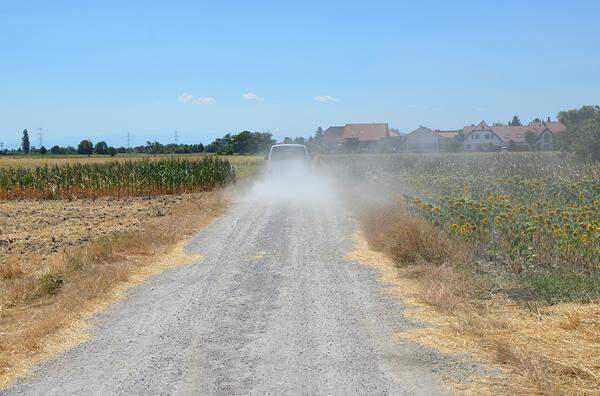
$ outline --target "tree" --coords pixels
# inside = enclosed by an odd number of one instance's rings
[[[117,152],[115,148],[111,146],[112,147],[108,147],[106,153],[112,157],[114,157],[115,156]]]
[[[302,145],[306,144],[306,139],[303,137],[297,137],[293,139],[293,143],[298,144],[302,144]]]
[[[583,106],[582,108],[565,111],[558,113],[558,119],[566,126],[566,130],[558,135],[557,138],[559,148],[573,152],[582,159],[589,160],[600,160],[600,106]]]
[[[54,145],[50,150],[50,153],[54,155],[62,154],[63,152],[63,150],[58,145]]]
[[[294,141],[289,137],[284,137],[283,144],[290,144]]]
[[[107,153],[108,146],[106,142],[105,141],[101,141],[97,143],[96,143],[94,151],[95,151],[95,154],[102,155],[106,155]]]
[[[48,150],[43,146],[41,146],[40,150],[40,154],[43,156],[47,154]]]
[[[531,151],[535,151],[536,150],[536,146],[538,139],[538,137],[535,132],[531,131],[526,131],[525,134],[525,140],[528,144]]]
[[[205,151],[209,153],[226,154],[233,154],[232,142],[232,138],[231,134],[227,134],[221,138],[217,138],[205,148]]]
[[[577,134],[577,138],[573,146],[574,153],[580,158],[588,160],[600,161],[600,119],[598,118],[586,120],[573,131]]]
[[[522,126],[522,124],[518,116],[516,114],[512,119],[512,121],[507,125],[512,126]]]
[[[93,153],[94,147],[93,143],[90,140],[84,139],[79,144],[77,148],[77,154],[90,156]]]
[[[68,154],[73,155],[77,153],[77,151],[74,147],[70,146],[65,146],[67,147],[61,148],[61,154]]]
[[[213,153],[229,155],[234,153],[243,154],[251,154],[266,153],[275,142],[271,133],[265,132],[255,132],[243,131],[235,135],[227,134],[222,138],[218,138],[204,148],[201,144],[194,146],[193,144],[191,147],[192,152],[199,152],[203,150],[209,153]]]
[[[531,122],[536,123],[540,123],[542,122],[540,118],[538,117],[537,117]]]
[[[245,154],[256,153],[258,148],[258,143],[255,138],[254,134],[248,131],[243,131],[235,135],[233,135],[231,139],[232,143],[232,149],[234,153],[241,154]]]
[[[581,124],[588,119],[597,117],[600,112],[600,106],[582,106],[581,109],[574,109],[566,111],[559,112],[558,117],[559,121],[568,126],[569,125]]]
[[[146,144],[146,152],[147,152],[154,155],[164,152],[164,146],[160,143],[157,141],[147,141]]]
[[[28,133],[27,129],[24,129],[22,139],[21,147],[22,151],[26,154],[29,154],[30,150],[30,142]]]
[[[324,133],[321,127],[318,127],[316,131],[314,136],[315,144],[318,146],[322,144]]]
[[[273,145],[277,142],[273,139],[272,133],[266,132],[256,132],[255,135],[258,141],[258,152],[256,153],[268,153],[272,145]]]

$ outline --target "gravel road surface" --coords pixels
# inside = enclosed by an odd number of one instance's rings
[[[203,255],[204,260],[188,266],[170,269],[129,290],[127,298],[94,319],[91,340],[36,367],[31,377],[16,384],[6,394],[393,394],[449,394],[440,377],[455,369],[456,364],[435,352],[398,339],[393,333],[416,325],[402,316],[402,302],[386,296],[375,269],[344,259],[351,247],[356,224],[324,183],[306,190],[290,188],[276,189],[260,184],[223,216],[198,234],[188,246],[189,251]]]

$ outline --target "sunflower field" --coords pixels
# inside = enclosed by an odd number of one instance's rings
[[[502,266],[510,272],[530,277],[550,276],[557,273],[573,275],[577,279],[600,279],[600,163],[576,163],[568,156],[558,153],[470,153],[466,154],[420,154],[333,156],[321,159],[338,175],[370,184],[370,191],[379,189],[416,215],[423,217],[455,238],[466,241],[472,247],[480,261]],[[595,282],[591,293],[600,296],[600,282]]]

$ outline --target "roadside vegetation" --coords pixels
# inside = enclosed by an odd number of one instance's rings
[[[555,394],[593,394],[600,386],[600,183],[600,164],[576,162],[569,155],[553,153],[499,153],[495,154],[457,154],[338,156],[321,157],[321,162],[350,183],[348,200],[355,204],[365,237],[373,249],[384,252],[395,264],[398,280],[404,283],[399,293],[423,306],[415,317],[434,326],[429,329],[419,329],[404,336],[426,344],[453,352],[468,351],[498,365],[512,376],[493,384],[508,392]],[[361,197],[365,190],[372,193]]]

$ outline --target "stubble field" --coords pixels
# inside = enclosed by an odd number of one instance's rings
[[[8,200],[0,201],[0,230],[0,261],[10,255],[25,257],[29,255],[35,255],[44,260],[66,247],[79,246],[95,238],[109,236],[125,231],[138,230],[156,219],[170,214],[173,210],[184,198],[178,195],[153,197],[130,197],[118,199],[107,197],[95,199],[61,200]]]

